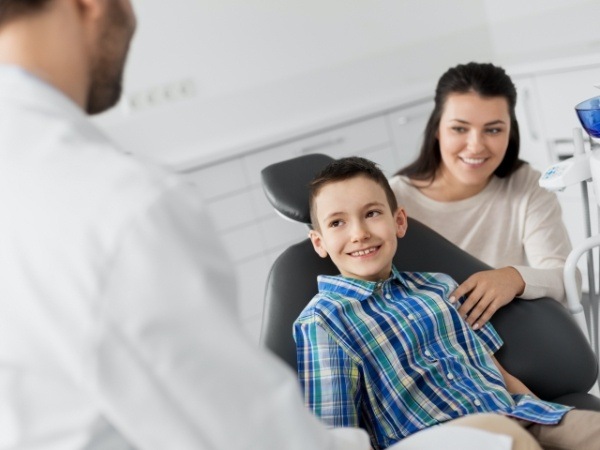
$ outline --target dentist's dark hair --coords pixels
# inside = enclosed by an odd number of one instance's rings
[[[489,63],[479,63],[471,62],[466,64],[461,64],[447,70],[440,78],[435,91],[434,108],[427,123],[420,152],[416,160],[398,171],[395,175],[404,175],[412,179],[433,181],[441,162],[440,144],[437,135],[441,118],[448,96],[456,93],[461,94],[473,92],[485,98],[501,97],[507,100],[510,118],[510,130],[508,146],[504,159],[494,173],[498,177],[503,178],[509,176],[525,162],[519,159],[520,136],[515,111],[517,96],[516,88],[504,69]]]
[[[53,0],[0,0],[0,26],[20,16],[39,11],[48,5]]]

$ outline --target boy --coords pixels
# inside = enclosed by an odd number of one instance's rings
[[[489,323],[475,331],[468,326],[448,297],[458,285],[445,274],[399,272],[392,264],[398,238],[404,237],[407,227],[406,213],[397,204],[384,174],[371,161],[353,157],[332,162],[312,182],[310,188],[310,204],[313,229],[309,235],[316,252],[323,258],[329,256],[342,275],[319,277],[319,292],[310,302],[294,324],[294,336],[297,346],[299,375],[307,405],[330,426],[362,426],[369,431],[375,449],[385,448],[421,429],[473,413],[494,412],[518,419],[541,444],[559,448],[600,448],[600,412],[573,411],[568,407],[539,400],[516,378],[505,371],[493,355],[503,343]]]

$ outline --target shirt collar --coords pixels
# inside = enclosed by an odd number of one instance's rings
[[[15,65],[5,64],[0,64],[0,98],[16,100],[29,106],[33,106],[64,115],[68,113],[75,117],[88,119],[85,112],[70,98],[63,92],[39,77],[23,68]]]
[[[395,283],[408,287],[407,281],[404,278],[403,274],[397,270],[395,266],[392,266],[392,273],[388,279],[380,281],[369,281],[345,277],[341,275],[332,276],[328,275],[322,275],[318,276],[318,289],[320,293],[333,293],[347,297],[351,297],[360,301],[364,300],[372,296],[375,292],[386,284]]]

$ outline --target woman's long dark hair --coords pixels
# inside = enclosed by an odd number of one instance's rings
[[[425,128],[423,142],[417,159],[397,172],[396,175],[404,175],[412,179],[421,180],[433,180],[441,163],[441,155],[439,141],[436,135],[438,131],[443,110],[449,94],[474,92],[483,97],[501,97],[506,99],[509,107],[510,121],[510,130],[508,146],[503,160],[494,173],[498,177],[502,178],[510,175],[524,163],[519,157],[520,136],[515,113],[515,108],[517,97],[516,89],[511,79],[502,68],[489,63],[480,63],[470,62],[449,69],[442,75],[437,84],[435,96],[435,105]]]

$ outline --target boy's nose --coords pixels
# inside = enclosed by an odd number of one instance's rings
[[[361,224],[354,226],[352,238],[353,236],[353,241],[356,242],[364,240],[370,238],[370,234],[368,230],[364,225]]]

